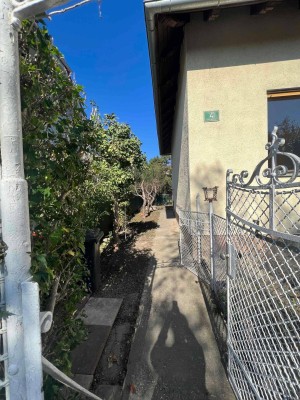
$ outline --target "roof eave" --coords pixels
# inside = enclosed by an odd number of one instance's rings
[[[157,130],[160,152],[161,154],[166,155],[171,153],[171,144],[166,146],[162,137],[161,126],[160,104],[157,71],[157,64],[158,64],[156,48],[157,35],[155,23],[155,18],[158,14],[167,13],[183,13],[201,11],[210,9],[230,7],[257,4],[263,2],[263,0],[144,0],[144,8],[149,51],[152,82]]]

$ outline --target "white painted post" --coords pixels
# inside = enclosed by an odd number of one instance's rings
[[[10,398],[14,400],[29,399],[26,395],[26,378],[25,365],[27,370],[31,372],[30,360],[25,359],[23,317],[26,321],[27,315],[22,316],[22,302],[21,283],[30,279],[30,253],[31,249],[27,183],[24,178],[20,97],[19,61],[18,50],[18,32],[12,25],[12,16],[13,6],[11,0],[0,0],[0,132],[2,165],[1,194],[1,206],[3,239],[8,248],[5,260],[6,272],[5,282],[6,310],[13,315],[7,318],[8,373],[9,374]],[[42,364],[40,359],[40,364],[33,367],[42,370]],[[43,399],[40,394],[35,400]],[[40,382],[35,382],[37,386],[41,387]]]
[[[197,256],[198,270],[198,274],[200,274],[201,264],[202,255],[201,254],[201,228],[200,209],[200,195],[201,194],[197,193],[196,198],[196,215],[197,227],[196,231],[197,237]]]
[[[9,388],[6,392],[7,400],[42,400],[42,363],[39,312],[39,300],[38,285],[30,282],[30,260],[31,244],[27,183],[24,176],[20,88],[18,34],[17,30],[22,20],[45,12],[49,9],[64,4],[70,0],[31,0],[19,2],[11,0],[0,0],[0,130],[2,169],[0,189],[3,240],[8,247],[5,263],[6,272],[5,281],[5,293],[6,311],[10,314],[7,320],[7,343]],[[22,290],[24,291],[22,308]]]
[[[24,333],[24,346],[25,366],[26,388],[27,399],[43,399],[43,395],[42,388],[43,380],[42,367],[41,369],[42,360],[41,356],[42,352],[40,318],[39,287],[36,282],[24,282],[21,284],[22,296],[22,304],[24,320],[23,319]]]
[[[209,201],[209,220],[210,240],[210,252],[211,272],[211,286],[213,293],[215,290],[215,275],[214,256],[214,242],[213,219],[213,202],[211,201]]]

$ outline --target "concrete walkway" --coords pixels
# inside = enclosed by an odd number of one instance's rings
[[[122,400],[200,400],[204,399],[227,400],[235,398],[226,377],[224,369],[220,361],[220,356],[210,323],[203,296],[196,277],[186,269],[179,266],[179,254],[178,247],[179,231],[177,222],[170,210],[162,210],[160,216],[153,246],[153,253],[157,264],[149,266],[149,273],[141,303],[140,316],[128,363],[128,369],[123,392]]]

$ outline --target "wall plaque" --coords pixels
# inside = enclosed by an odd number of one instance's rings
[[[204,111],[204,122],[215,122],[219,121],[219,110],[214,110],[216,111]]]

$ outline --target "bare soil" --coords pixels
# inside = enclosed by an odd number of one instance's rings
[[[141,214],[137,214],[130,222],[128,228],[127,237],[121,237],[121,242],[116,252],[112,247],[107,249],[102,255],[101,264],[104,265],[107,275],[100,288],[95,295],[102,297],[122,298],[123,302],[96,370],[92,387],[93,392],[100,385],[122,385],[126,375],[127,368],[127,364],[139,309],[140,301],[143,290],[149,263],[152,257],[151,250],[160,211],[153,211],[144,221]]]

